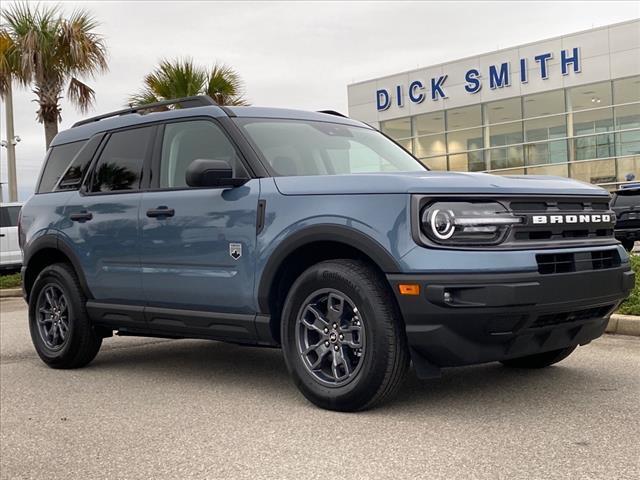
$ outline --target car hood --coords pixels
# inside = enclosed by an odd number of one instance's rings
[[[526,175],[514,176],[502,176],[480,173],[425,171],[419,172],[358,174],[276,177],[275,182],[279,191],[285,195],[381,194],[412,193],[445,194],[489,194],[493,195],[514,194],[549,195],[608,195],[607,191],[599,187],[563,177]]]

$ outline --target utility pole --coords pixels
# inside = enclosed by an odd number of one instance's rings
[[[18,200],[17,189],[16,164],[15,153],[16,138],[14,133],[13,112],[11,81],[9,81],[6,94],[4,99],[5,103],[6,122],[6,138],[7,158],[8,186],[8,196],[9,202],[15,202]]]

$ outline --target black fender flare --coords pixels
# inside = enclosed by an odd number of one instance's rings
[[[357,249],[372,260],[384,273],[399,273],[401,270],[396,260],[379,242],[357,229],[343,225],[329,224],[317,224],[297,231],[284,239],[273,252],[267,262],[259,280],[258,295],[258,303],[261,313],[269,313],[269,295],[272,284],[281,265],[288,256],[297,249],[311,243],[321,241],[329,241],[343,243]]]
[[[45,249],[52,249],[60,252],[69,259],[75,271],[85,296],[89,299],[94,298],[88,286],[79,258],[71,246],[70,246],[55,233],[49,233],[43,235],[26,245],[24,249],[23,270],[23,281],[24,281],[32,259],[40,252]],[[28,293],[25,284],[25,292]]]

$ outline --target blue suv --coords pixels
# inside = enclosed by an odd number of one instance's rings
[[[614,237],[615,216],[604,189],[563,178],[430,171],[396,143],[367,125],[333,112],[307,112],[269,108],[217,106],[209,97],[192,97],[119,111],[82,121],[54,137],[35,192],[21,211],[20,238],[24,252],[23,283],[32,340],[41,359],[54,369],[83,367],[95,357],[104,338],[113,334],[171,338],[197,338],[282,348],[288,370],[302,393],[319,407],[345,411],[364,410],[392,396],[412,363],[419,378],[437,377],[442,367],[498,361],[512,368],[540,368],[556,363],[603,333],[609,317],[635,284],[627,254]]]

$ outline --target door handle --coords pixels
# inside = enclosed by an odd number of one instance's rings
[[[85,210],[76,213],[72,213],[69,218],[73,221],[81,222],[85,222],[91,220],[93,217],[92,213]]]
[[[5,237],[5,234],[0,234],[0,237]]]
[[[146,215],[151,218],[158,218],[173,217],[175,214],[175,210],[166,206],[159,206],[158,208],[152,209],[147,210]]]

